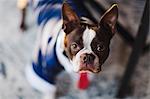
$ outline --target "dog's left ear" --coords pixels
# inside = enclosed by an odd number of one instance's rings
[[[80,24],[80,20],[76,13],[75,14],[75,10],[74,12],[73,9],[68,5],[70,4],[64,3],[62,7],[62,11],[63,23],[63,28],[65,32],[66,33],[70,33],[76,26]]]
[[[117,4],[113,4],[110,9],[107,10],[102,17],[99,24],[101,27],[101,25],[107,28],[111,29],[112,35],[114,35],[116,31],[116,30],[115,26],[118,18],[118,5]]]

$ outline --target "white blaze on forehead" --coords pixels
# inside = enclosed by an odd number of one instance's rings
[[[90,29],[87,27],[86,28],[83,34],[83,40],[84,48],[89,50],[92,51],[91,47],[91,43],[95,36],[96,36],[96,32],[94,30]]]

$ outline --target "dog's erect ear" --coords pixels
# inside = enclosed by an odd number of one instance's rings
[[[117,4],[113,4],[110,9],[108,9],[102,17],[99,24],[105,26],[105,27],[109,27],[110,28],[112,33],[114,34],[116,32],[116,28],[115,27],[118,17],[118,5]]]
[[[62,11],[63,23],[63,28],[65,32],[66,33],[70,33],[76,26],[80,24],[80,20],[76,13],[75,14],[75,10],[74,12],[71,7],[68,5],[70,4],[64,3],[62,7]]]

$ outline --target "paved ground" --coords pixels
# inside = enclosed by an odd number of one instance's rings
[[[19,11],[16,7],[16,0],[0,0],[0,99],[41,99],[41,93],[31,88],[31,87],[26,80],[24,71],[26,66],[30,61],[31,59],[37,33],[37,28],[34,21],[35,17],[32,13],[33,13],[30,9],[28,12],[28,17],[27,21],[28,27],[29,27],[27,31],[23,33],[19,30],[18,29],[20,19],[20,15]],[[112,41],[110,57],[109,58],[104,65],[102,73],[100,75],[96,75],[89,88],[88,91],[80,91],[76,89],[75,89],[71,86],[69,89],[69,93],[65,96],[59,98],[62,99],[112,99],[115,94],[121,75],[124,69],[124,65],[125,65],[129,54],[131,49],[122,41],[118,35],[116,35]],[[138,65],[139,69],[137,69],[137,74],[135,74],[135,78],[133,82],[137,82],[139,83],[134,83],[135,85],[134,93],[134,97],[139,97],[147,99],[149,99],[150,95],[150,87],[147,86],[150,78],[148,74],[149,74],[149,65],[150,67],[149,61],[150,55],[146,53],[141,59],[141,60]],[[127,27],[128,29],[133,28],[131,31],[136,31],[140,18],[140,14],[139,17],[135,15],[131,15],[127,17],[134,17],[131,19],[137,18],[136,25],[132,26],[134,24],[134,20],[124,23]],[[64,72],[61,76],[60,74],[58,78],[61,81],[65,74]],[[133,0],[131,4],[131,5],[135,5],[134,2],[136,0]],[[60,85],[65,86],[65,84],[59,83],[58,84],[59,87]],[[63,91],[62,87],[59,91]],[[119,1],[117,0],[111,0],[114,1]],[[141,2],[142,6],[143,2]],[[139,79],[138,77],[140,77],[140,81]],[[150,86],[150,82],[149,85]]]
[[[31,88],[27,82],[24,74],[24,70],[26,65],[30,60],[33,46],[35,41],[36,30],[35,28],[34,21],[32,21],[34,16],[29,15],[30,21],[28,21],[29,27],[32,27],[25,33],[21,33],[18,29],[20,19],[20,15],[19,11],[16,7],[16,0],[0,0],[0,68],[0,99],[31,99],[31,97],[33,97],[32,99],[40,99],[40,97],[39,93],[35,91]],[[3,66],[1,65],[4,65],[4,69],[6,73],[7,74],[3,75],[2,68]]]

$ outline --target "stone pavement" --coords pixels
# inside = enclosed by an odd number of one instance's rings
[[[30,13],[28,21],[29,27],[32,27],[25,33],[20,33],[22,32],[18,30],[20,18],[20,14],[19,11],[16,6],[16,0],[0,0],[0,99],[40,99],[40,93],[31,88],[27,81],[26,80],[24,72],[25,67],[30,60],[33,47],[35,47],[31,45],[34,45],[36,34],[36,27],[34,23],[34,20],[33,15],[31,18],[31,11]]]

